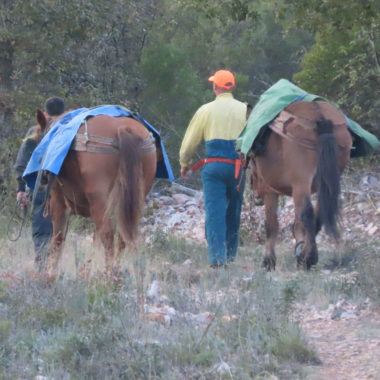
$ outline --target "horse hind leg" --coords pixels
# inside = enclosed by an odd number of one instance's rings
[[[58,264],[62,253],[63,245],[66,235],[68,225],[68,221],[70,214],[70,210],[66,206],[64,201],[63,196],[59,191],[56,192],[52,191],[52,197],[50,201],[50,211],[53,228],[52,237],[50,245],[50,251],[49,256],[46,263],[46,270],[49,276],[54,279],[58,276]]]
[[[94,240],[96,241],[100,240],[101,244],[102,244],[105,251],[105,257],[106,275],[110,274],[115,265],[114,237],[114,228],[113,223],[111,217],[105,216],[106,201],[102,198],[104,197],[91,193],[93,194],[87,194],[87,198],[90,204],[90,214],[95,224],[95,231]]]
[[[295,205],[295,220],[293,230],[294,237],[296,241],[295,252],[297,259],[297,263],[299,267],[302,266],[309,270],[311,266],[317,264],[318,260],[318,253],[315,239],[317,230],[317,220],[309,197],[305,193],[299,194],[295,191],[293,196]]]
[[[271,192],[264,195],[265,215],[266,242],[265,253],[263,261],[263,266],[267,271],[275,270],[276,264],[275,246],[279,228],[277,213],[278,205],[278,194]]]

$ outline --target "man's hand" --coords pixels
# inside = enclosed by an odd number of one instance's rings
[[[189,179],[188,178],[189,167],[183,167],[185,168],[181,168],[181,177],[185,179]]]
[[[20,191],[20,192],[17,193],[17,195],[16,199],[19,203],[22,208],[28,205],[29,201],[28,197],[28,193]]]

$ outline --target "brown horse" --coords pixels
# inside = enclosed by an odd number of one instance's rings
[[[349,161],[352,144],[352,137],[347,127],[344,115],[337,109],[326,102],[312,101],[314,102],[295,102],[284,109],[275,120],[261,130],[263,145],[259,148],[253,144],[253,150],[251,183],[253,190],[264,200],[265,212],[266,245],[263,265],[268,271],[276,268],[275,243],[279,228],[277,213],[279,195],[283,194],[292,197],[295,205],[295,219],[293,227],[293,234],[296,242],[295,249],[298,265],[309,269],[318,262],[318,254],[315,237],[323,225],[328,234],[338,238],[338,230],[340,183],[340,175]],[[313,192],[317,192],[317,203],[314,208],[311,202],[311,196]]]
[[[124,248],[127,241],[133,241],[136,236],[139,217],[141,212],[144,198],[150,189],[156,173],[157,153],[154,139],[146,128],[140,123],[132,118],[126,117],[112,117],[104,115],[100,115],[91,118],[81,125],[69,152],[65,159],[58,175],[52,180],[50,198],[47,205],[47,209],[52,219],[53,231],[49,257],[45,268],[54,278],[57,274],[57,269],[66,232],[69,215],[74,214],[86,217],[91,217],[95,223],[95,237],[99,237],[105,249],[106,270],[108,274],[115,266],[114,235],[116,223],[118,234],[118,252]],[[43,133],[47,127],[47,121],[42,111],[37,111],[37,121]]]

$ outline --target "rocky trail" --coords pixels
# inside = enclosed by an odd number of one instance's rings
[[[145,233],[159,229],[165,232],[200,242],[205,242],[204,229],[203,192],[187,188],[181,185],[175,184],[170,187],[164,189],[163,193],[154,193],[148,198],[145,216],[142,219],[142,232]],[[344,177],[342,187],[342,241],[346,241],[356,237],[367,239],[380,236],[380,173],[367,173],[356,180],[351,177]],[[254,206],[253,195],[247,190],[243,207],[241,226],[243,232],[251,238],[261,242],[265,240],[264,221],[264,207]],[[294,216],[294,206],[291,198],[283,197],[279,209],[279,219],[280,225],[279,240],[288,242],[292,240],[291,227]],[[319,242],[324,242],[328,239],[322,233],[318,236]]]
[[[318,311],[312,306],[303,306],[301,310],[302,316],[300,323],[308,337],[311,344],[316,349],[322,364],[316,368],[316,373],[308,377],[313,380],[328,379],[341,380],[352,379],[359,380],[380,378],[380,326],[379,313],[372,309],[369,303],[357,304],[341,301],[334,305],[330,305],[328,309],[323,311]]]
[[[295,318],[301,325],[311,346],[316,350],[322,364],[312,368],[307,378],[313,380],[380,379],[380,310],[368,300],[355,303],[343,299],[334,304],[330,304],[326,310],[314,304],[297,304]],[[148,232],[158,229],[171,234],[204,243],[204,216],[201,192],[175,185],[161,195],[155,194],[148,200],[147,213],[143,219],[143,229],[146,237]],[[358,241],[378,241],[380,234],[380,173],[358,173],[356,177],[344,177],[342,183],[342,200],[343,242]],[[242,233],[245,237],[262,243],[265,239],[263,207],[253,207],[254,199],[247,195],[242,214]],[[293,220],[293,200],[284,198],[279,209],[280,229],[279,240],[291,245],[292,239],[290,226]],[[343,276],[345,280],[351,276],[355,277],[355,273],[337,274],[329,270],[324,270],[326,277],[335,276]],[[322,232],[318,238],[319,247],[333,244]],[[204,319],[205,324],[209,315],[193,317]]]

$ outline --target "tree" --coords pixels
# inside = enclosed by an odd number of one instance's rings
[[[5,0],[0,3],[0,125],[1,144],[0,161],[6,162],[0,173],[0,182],[9,181],[13,161],[11,152],[17,153],[16,139],[22,137],[27,126],[34,122],[36,109],[41,107],[46,98],[54,94],[66,98],[68,106],[91,106],[104,103],[123,104],[135,104],[139,93],[140,81],[137,69],[149,27],[158,10],[150,0],[129,1],[83,0]]]
[[[344,2],[336,0],[327,0],[322,2],[314,0],[286,0],[286,11],[296,15],[294,22],[299,26],[316,34],[316,43],[304,57],[302,64],[302,70],[293,77],[305,90],[327,97],[340,104],[348,115],[376,134],[380,137],[380,124],[378,116],[380,109],[380,67],[379,63],[380,41],[380,3],[375,0],[348,0]]]

